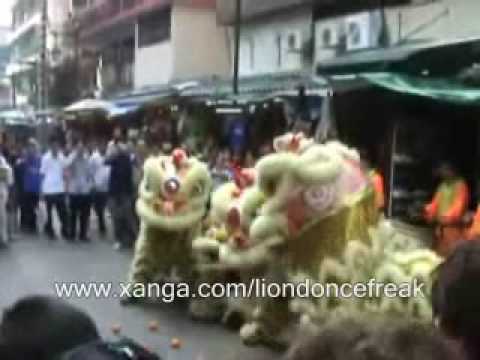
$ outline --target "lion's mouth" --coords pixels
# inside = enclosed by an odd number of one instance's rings
[[[160,215],[173,216],[185,209],[186,205],[185,201],[172,200],[168,200],[160,197],[154,200],[152,204],[152,207],[155,212]]]

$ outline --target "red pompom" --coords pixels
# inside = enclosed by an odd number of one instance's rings
[[[173,161],[176,167],[179,167],[186,161],[187,157],[188,157],[186,151],[182,149],[175,149],[172,153],[172,155]]]
[[[238,249],[244,249],[248,247],[248,241],[247,237],[242,234],[237,234],[239,235],[234,236],[233,240]]]
[[[237,187],[242,190],[250,186],[252,186],[255,181],[255,175],[252,169],[236,169],[236,171],[234,171],[234,181]]]

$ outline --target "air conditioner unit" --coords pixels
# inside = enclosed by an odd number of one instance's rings
[[[319,24],[317,28],[317,36],[318,40],[319,48],[326,49],[335,48],[339,46],[340,40],[339,28],[337,24],[327,23],[329,24]]]
[[[346,17],[345,22],[346,31],[347,39],[347,50],[356,50],[368,48],[376,46],[374,39],[378,39],[378,34],[374,34],[374,32],[378,32],[378,27],[374,22],[375,17],[373,17],[371,13],[366,12]]]

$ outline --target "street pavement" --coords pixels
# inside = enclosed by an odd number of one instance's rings
[[[155,351],[165,360],[245,360],[276,359],[280,356],[264,348],[248,348],[243,345],[237,333],[228,330],[218,324],[208,324],[193,322],[188,316],[186,303],[170,304],[157,303],[144,306],[124,308],[120,306],[118,299],[110,298],[95,299],[73,298],[68,300],[89,313],[95,320],[103,336],[109,339],[115,339],[111,327],[117,324],[121,326],[121,333],[138,341],[142,344]],[[56,295],[54,282],[111,282],[118,284],[125,281],[132,253],[113,251],[111,242],[96,240],[89,244],[67,244],[62,241],[50,242],[43,238],[23,238],[12,243],[10,250],[0,251],[0,309],[11,304],[23,296],[35,294]],[[170,345],[172,337],[180,339],[182,344],[181,349],[172,349]],[[157,321],[159,325],[158,333],[149,331],[148,324],[152,321]]]

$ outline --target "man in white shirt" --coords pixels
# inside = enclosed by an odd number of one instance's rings
[[[96,150],[92,153],[91,162],[94,186],[92,194],[92,201],[94,210],[98,219],[99,231],[102,236],[106,236],[105,212],[107,204],[108,198],[110,175],[110,166],[105,164],[106,154],[107,149],[105,144],[100,144]]]
[[[90,242],[88,235],[91,206],[91,194],[93,186],[93,176],[91,162],[91,157],[86,147],[82,141],[77,141],[73,150],[67,158],[67,163],[69,175],[69,196],[70,200],[69,239],[72,241],[78,240],[82,242]]]
[[[55,140],[51,141],[50,149],[42,158],[41,164],[42,186],[42,194],[44,198],[47,210],[47,221],[45,225],[45,234],[51,239],[55,239],[52,214],[54,206],[61,225],[61,231],[64,238],[68,237],[67,213],[65,195],[65,181],[64,177],[65,173],[66,161],[64,156],[60,151],[58,142]]]
[[[9,193],[9,189],[13,182],[13,173],[12,169],[2,154],[0,154],[0,246],[5,247],[8,242],[8,220],[7,205]]]

